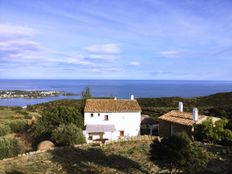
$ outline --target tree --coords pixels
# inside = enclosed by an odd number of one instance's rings
[[[76,124],[71,123],[66,125],[64,124],[62,124],[58,127],[52,132],[52,139],[59,145],[64,145],[68,146],[70,145],[81,144],[85,143],[85,141],[82,130],[75,125]]]
[[[86,100],[91,98],[91,94],[90,89],[88,86],[86,86],[84,92],[83,90],[81,94],[82,98],[82,108],[84,112],[85,103],[86,105]]]
[[[87,99],[91,98],[90,88],[87,86],[86,86],[84,91],[82,91],[82,99]]]
[[[35,143],[36,144],[42,140],[51,139],[52,133],[52,131],[59,127],[62,124],[67,125],[72,123],[82,130],[83,126],[83,117],[81,113],[77,109],[73,107],[68,107],[61,106],[47,110],[43,112],[42,117],[39,118],[36,123],[33,130],[33,135]]]
[[[178,173],[182,172],[187,173],[194,173],[206,166],[207,162],[207,155],[202,148],[199,147],[193,144],[193,142],[191,141],[186,133],[180,133],[169,137],[170,138],[165,138],[160,141],[156,140],[150,145],[151,149],[150,150],[150,159],[161,167],[168,169],[170,173]]]

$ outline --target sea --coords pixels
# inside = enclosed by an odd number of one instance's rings
[[[91,93],[93,97],[105,97],[130,98],[131,93],[137,98],[169,97],[183,97],[187,98],[200,96],[204,96],[216,93],[225,92],[232,92],[232,81],[200,81],[178,80],[7,80],[3,79],[5,80],[0,80],[0,90],[50,90],[63,91],[69,93],[81,94],[87,85],[90,89]],[[36,104],[55,100],[66,99],[79,99],[80,95],[78,96],[65,96],[51,97],[36,99],[15,98],[11,99],[0,99],[0,106],[23,106]]]

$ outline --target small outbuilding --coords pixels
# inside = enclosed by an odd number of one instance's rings
[[[197,108],[193,108],[193,112],[192,113],[188,112],[183,112],[183,103],[181,102],[179,102],[179,106],[178,111],[173,110],[159,117],[159,136],[163,137],[167,137],[179,132],[186,132],[190,137],[193,136],[194,126],[194,125],[199,124],[200,124],[208,118],[209,116],[204,115],[200,115],[198,114],[198,110]],[[220,118],[216,117],[211,117],[213,121],[214,122],[220,120]]]

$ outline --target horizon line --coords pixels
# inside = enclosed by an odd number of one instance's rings
[[[204,80],[200,79],[202,80],[192,79],[193,80],[187,79],[51,79],[53,78],[49,79],[44,79],[40,78],[36,79],[37,78],[33,79],[26,79],[22,78],[18,79],[8,78],[10,79],[4,78],[0,78],[0,80],[99,80],[99,81],[103,80],[101,81],[106,80],[113,80],[118,81],[116,80],[120,81],[119,80],[123,81],[123,80],[127,81],[125,80],[130,81],[225,81],[229,82],[232,81],[232,80],[217,80],[219,79],[213,80]]]

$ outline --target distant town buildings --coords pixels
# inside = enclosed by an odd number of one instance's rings
[[[51,97],[58,96],[63,94],[63,92],[57,91],[31,91],[15,90],[0,90],[0,99],[9,98],[38,98]]]

